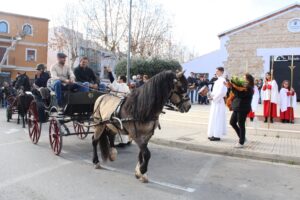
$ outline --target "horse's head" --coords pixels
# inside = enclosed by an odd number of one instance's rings
[[[25,74],[20,74],[16,80],[15,85],[15,89],[20,90],[29,90],[28,87],[30,83],[29,84],[29,79],[27,75],[24,73]]]
[[[172,91],[171,92],[170,100],[172,104],[173,104],[178,108],[180,112],[185,113],[183,112],[188,112],[191,107],[191,104],[190,99],[188,96],[188,83],[186,77],[184,76],[184,72],[180,72],[176,74],[176,78],[174,80],[174,87]]]

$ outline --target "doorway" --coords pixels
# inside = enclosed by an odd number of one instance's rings
[[[275,56],[273,74],[276,81],[280,91],[281,87],[281,83],[285,80],[287,80],[291,81],[291,71],[289,67],[291,64],[292,56],[290,55],[283,55],[281,56]],[[294,63],[295,69],[294,67],[293,87],[295,91],[297,94],[297,100],[299,103],[300,99],[300,55],[294,55]],[[271,64],[270,62],[270,70],[271,68],[272,62]],[[272,60],[272,58],[269,59]]]

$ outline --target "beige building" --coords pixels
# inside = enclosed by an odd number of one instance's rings
[[[47,63],[48,34],[48,26],[49,20],[47,19],[35,17],[3,12],[0,11],[0,63],[2,60],[2,65],[0,65],[1,72],[7,72],[13,80],[16,76],[17,72],[26,72],[30,78],[34,78],[35,68],[38,63]]]
[[[290,69],[292,54],[295,67],[294,86],[300,97],[300,4],[294,4],[274,12],[224,32],[218,35],[220,42],[220,49],[211,53],[202,56],[182,65],[189,71],[192,71],[200,73],[210,73],[210,79],[214,72],[216,67],[223,66],[227,72],[229,76],[234,75],[239,75],[248,72],[252,74],[257,78],[263,78],[265,73],[270,71],[272,64],[272,58],[274,58],[274,76],[279,86],[283,80],[291,80],[291,73]]]

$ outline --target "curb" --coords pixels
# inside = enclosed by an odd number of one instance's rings
[[[197,144],[182,142],[169,140],[156,138],[152,138],[150,141],[151,143],[164,146],[172,147],[181,149],[194,151],[199,152],[215,154],[235,157],[242,158],[272,162],[279,163],[283,163],[293,165],[300,165],[300,157],[290,156],[285,156],[277,154],[272,154],[257,152],[250,151],[245,149],[239,149],[231,148],[233,149],[223,148],[219,148],[198,144]]]

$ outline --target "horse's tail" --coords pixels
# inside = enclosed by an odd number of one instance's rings
[[[105,129],[101,135],[99,139],[101,155],[103,161],[107,161],[108,157],[109,159],[110,151],[109,134],[109,130]]]

